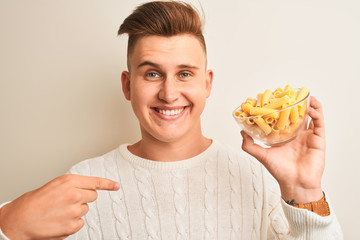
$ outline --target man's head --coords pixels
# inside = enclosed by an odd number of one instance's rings
[[[181,140],[202,138],[200,116],[204,108],[206,100],[210,96],[213,76],[213,72],[206,69],[206,53],[205,44],[201,29],[201,22],[199,16],[195,10],[185,3],[173,2],[151,2],[138,7],[124,22],[120,27],[119,34],[129,33],[128,60],[129,71],[124,71],[121,76],[124,95],[126,99],[130,100],[135,114],[139,120],[143,141],[147,140],[161,142],[177,142]]]
[[[166,2],[162,1],[154,1],[141,5],[130,15],[123,22],[118,31],[118,35],[128,34],[128,67],[131,71],[130,58],[136,44],[139,39],[145,36],[164,36],[168,37],[183,34],[189,34],[194,36],[200,43],[206,55],[206,46],[203,34],[202,33],[202,22],[197,11],[187,3],[171,1]]]

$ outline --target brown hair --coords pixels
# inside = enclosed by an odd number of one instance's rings
[[[206,47],[205,40],[202,33],[202,22],[198,13],[191,5],[183,2],[171,1],[153,1],[141,5],[136,8],[133,13],[126,18],[118,30],[118,36],[125,33],[129,35],[128,44],[128,59],[134,48],[135,44],[140,37],[155,35],[160,36],[173,36],[179,34],[187,33],[197,37],[206,54]]]

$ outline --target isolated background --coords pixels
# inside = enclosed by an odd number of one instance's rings
[[[126,16],[142,1],[126,0],[55,0],[0,0],[0,202],[11,200],[25,192],[41,186],[48,181],[62,174],[79,161],[105,153],[125,142],[134,143],[140,136],[137,121],[133,114],[129,103],[122,96],[120,77],[121,71],[126,69],[126,37],[117,37],[117,29]],[[359,152],[359,130],[360,32],[360,2],[356,0],[335,1],[331,0],[291,1],[239,0],[209,1],[201,0],[206,20],[204,35],[207,41],[209,66],[215,73],[214,88],[203,115],[204,134],[240,149],[241,141],[238,127],[230,114],[244,99],[268,88],[273,89],[290,84],[294,86],[307,86],[323,104],[326,119],[327,155],[323,184],[331,198],[346,239],[355,239],[358,235],[360,165]],[[196,7],[200,2],[193,1]]]

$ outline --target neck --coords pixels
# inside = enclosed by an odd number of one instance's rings
[[[142,134],[142,139],[138,142],[128,147],[128,150],[135,155],[144,158],[151,160],[158,161],[177,161],[186,159],[197,156],[204,151],[211,145],[212,141],[201,134],[201,129],[198,134],[184,137],[180,139],[173,141],[161,141],[151,136],[147,136],[147,134]]]

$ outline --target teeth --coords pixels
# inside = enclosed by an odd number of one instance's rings
[[[185,109],[183,108],[179,109],[173,110],[168,110],[158,109],[158,112],[165,115],[169,116],[176,115],[180,113]]]

